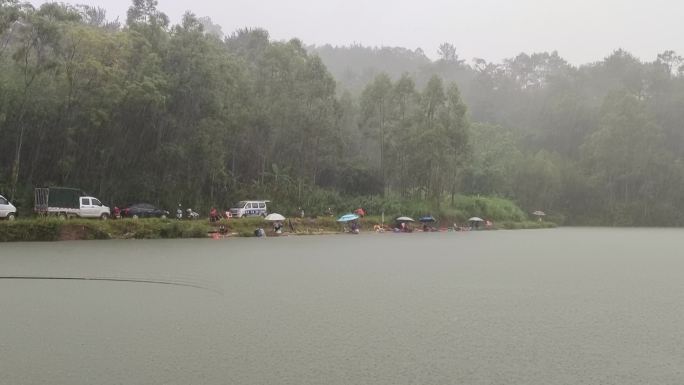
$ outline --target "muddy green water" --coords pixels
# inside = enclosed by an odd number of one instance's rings
[[[558,229],[551,230],[424,234],[398,234],[267,239],[66,242],[58,243],[0,244],[0,275],[137,278],[192,284],[203,288],[139,283],[87,281],[0,280],[0,384],[294,384],[684,384],[684,230]]]

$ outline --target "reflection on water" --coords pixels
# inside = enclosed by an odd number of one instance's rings
[[[14,384],[488,384],[512,383],[523,384],[676,384],[684,382],[684,279],[684,259],[679,246],[684,230],[654,230],[560,229],[556,230],[433,234],[397,234],[266,239],[72,242],[0,245],[0,276],[98,277],[184,283],[188,286],[136,282],[52,280],[0,280],[0,363],[1,383]]]

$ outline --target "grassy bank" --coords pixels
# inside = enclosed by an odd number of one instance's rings
[[[285,223],[285,231],[296,234],[318,234],[342,231],[342,226],[332,217],[321,214],[329,209],[340,215],[359,207],[364,208],[370,215],[362,220],[362,230],[372,230],[375,225],[381,224],[381,213],[385,213],[384,224],[392,226],[393,218],[401,215],[416,218],[430,214],[441,221],[434,226],[441,228],[459,227],[466,226],[468,218],[476,216],[494,222],[494,229],[521,229],[555,227],[554,223],[534,221],[511,200],[495,197],[465,196],[461,195],[439,201],[403,199],[392,195],[381,197],[376,196],[345,198],[336,193],[330,192],[320,196],[304,205],[306,215],[314,218],[297,218],[300,212],[284,202],[275,202],[269,206],[271,212],[278,212],[294,219]],[[0,241],[46,241],[80,239],[130,239],[202,238],[215,229],[216,225],[210,225],[206,220],[190,221],[163,220],[159,219],[103,221],[91,220],[71,220],[64,222],[54,219],[50,220],[20,216],[20,220],[13,222],[0,222]],[[231,236],[253,236],[256,227],[271,228],[259,218],[246,219],[225,221],[221,223]]]
[[[541,229],[556,228],[557,226],[554,222],[546,221],[542,222],[536,221],[532,221],[514,222],[506,221],[499,223],[495,223],[495,229],[502,230],[510,230],[533,229]]]
[[[260,218],[249,218],[223,221],[216,224],[210,224],[207,220],[187,221],[179,221],[171,219],[133,219],[101,221],[97,220],[74,220],[62,221],[55,219],[46,219],[34,218],[18,220],[13,222],[0,221],[0,242],[17,241],[44,241],[110,239],[161,239],[184,238],[204,238],[215,232],[222,226],[225,235],[249,237],[254,235],[254,229],[261,227],[271,234],[271,226]],[[459,196],[453,201],[432,204],[424,201],[402,201],[389,198],[345,203],[343,207],[364,207],[368,212],[373,214],[362,219],[361,224],[362,231],[373,231],[375,226],[383,224],[389,229],[393,224],[393,218],[399,215],[406,215],[416,218],[425,215],[433,215],[440,220],[434,227],[445,229],[466,225],[467,219],[474,216],[478,216],[494,222],[492,229],[530,229],[556,227],[554,223],[548,222],[531,221],[525,213],[510,200],[492,197],[479,197]],[[343,226],[336,222],[336,217],[318,215],[316,218],[293,218],[285,222],[284,232],[298,235],[335,233],[343,231]],[[374,215],[385,211],[384,222],[381,215]],[[420,228],[421,224],[415,223],[414,228]]]
[[[42,241],[75,240],[115,239],[202,238],[206,237],[210,229],[209,225],[203,221],[177,221],[153,219],[137,220],[120,220],[116,221],[82,220],[32,219],[9,222],[0,222],[0,242],[15,241]]]
[[[218,232],[220,226],[224,227],[228,236],[236,236],[249,237],[254,236],[254,229],[262,227],[272,236],[271,225],[260,218],[246,218],[248,219],[226,220],[216,224],[211,224],[204,220],[194,221],[184,221],[153,219],[99,221],[101,220],[74,220],[64,221],[58,220],[32,219],[0,222],[0,242],[25,241],[93,240],[100,239],[164,239],[187,238],[205,238],[214,232]],[[333,217],[320,217],[318,218],[295,218],[285,222],[285,233],[299,235],[338,233],[344,229]],[[528,229],[556,227],[552,222],[514,222],[507,221],[494,224],[493,229]],[[369,216],[361,220],[362,231],[373,231],[374,227],[382,223],[381,217]],[[441,223],[436,226],[443,228],[451,228],[452,224]],[[391,226],[393,222],[387,218],[383,224]],[[421,224],[415,224],[414,228],[419,228]]]

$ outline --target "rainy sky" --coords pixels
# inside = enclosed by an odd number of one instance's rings
[[[322,44],[345,45],[355,43],[374,46],[400,46],[412,49],[421,47],[429,57],[435,58],[438,46],[443,42],[450,42],[456,46],[461,57],[469,60],[475,57],[496,61],[524,52],[556,51],[573,64],[581,64],[600,60],[618,48],[622,48],[645,60],[653,60],[659,52],[670,49],[684,55],[684,30],[679,27],[679,20],[684,13],[684,2],[675,0],[651,0],[647,1],[625,0],[421,0],[248,0],[238,1],[200,0],[159,0],[159,8],[171,17],[172,22],[178,22],[184,11],[190,10],[199,16],[208,16],[227,33],[242,27],[261,27],[267,29],[273,38],[280,40],[298,37],[306,44]],[[70,2],[105,7],[113,20],[117,15],[123,22],[130,0],[75,0]],[[41,4],[41,0],[34,0],[33,4]]]

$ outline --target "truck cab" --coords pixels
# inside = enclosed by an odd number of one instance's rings
[[[241,201],[235,204],[230,210],[231,216],[234,217],[239,218],[251,216],[260,216],[264,217],[268,215],[267,208],[267,204],[271,201],[258,200],[260,201]]]
[[[9,202],[6,198],[0,195],[0,219],[14,220],[16,217],[16,207]]]
[[[110,215],[110,211],[109,207],[103,205],[97,198],[93,197],[86,196],[84,197],[80,197],[80,207],[78,216],[85,218],[98,218],[107,219]]]

